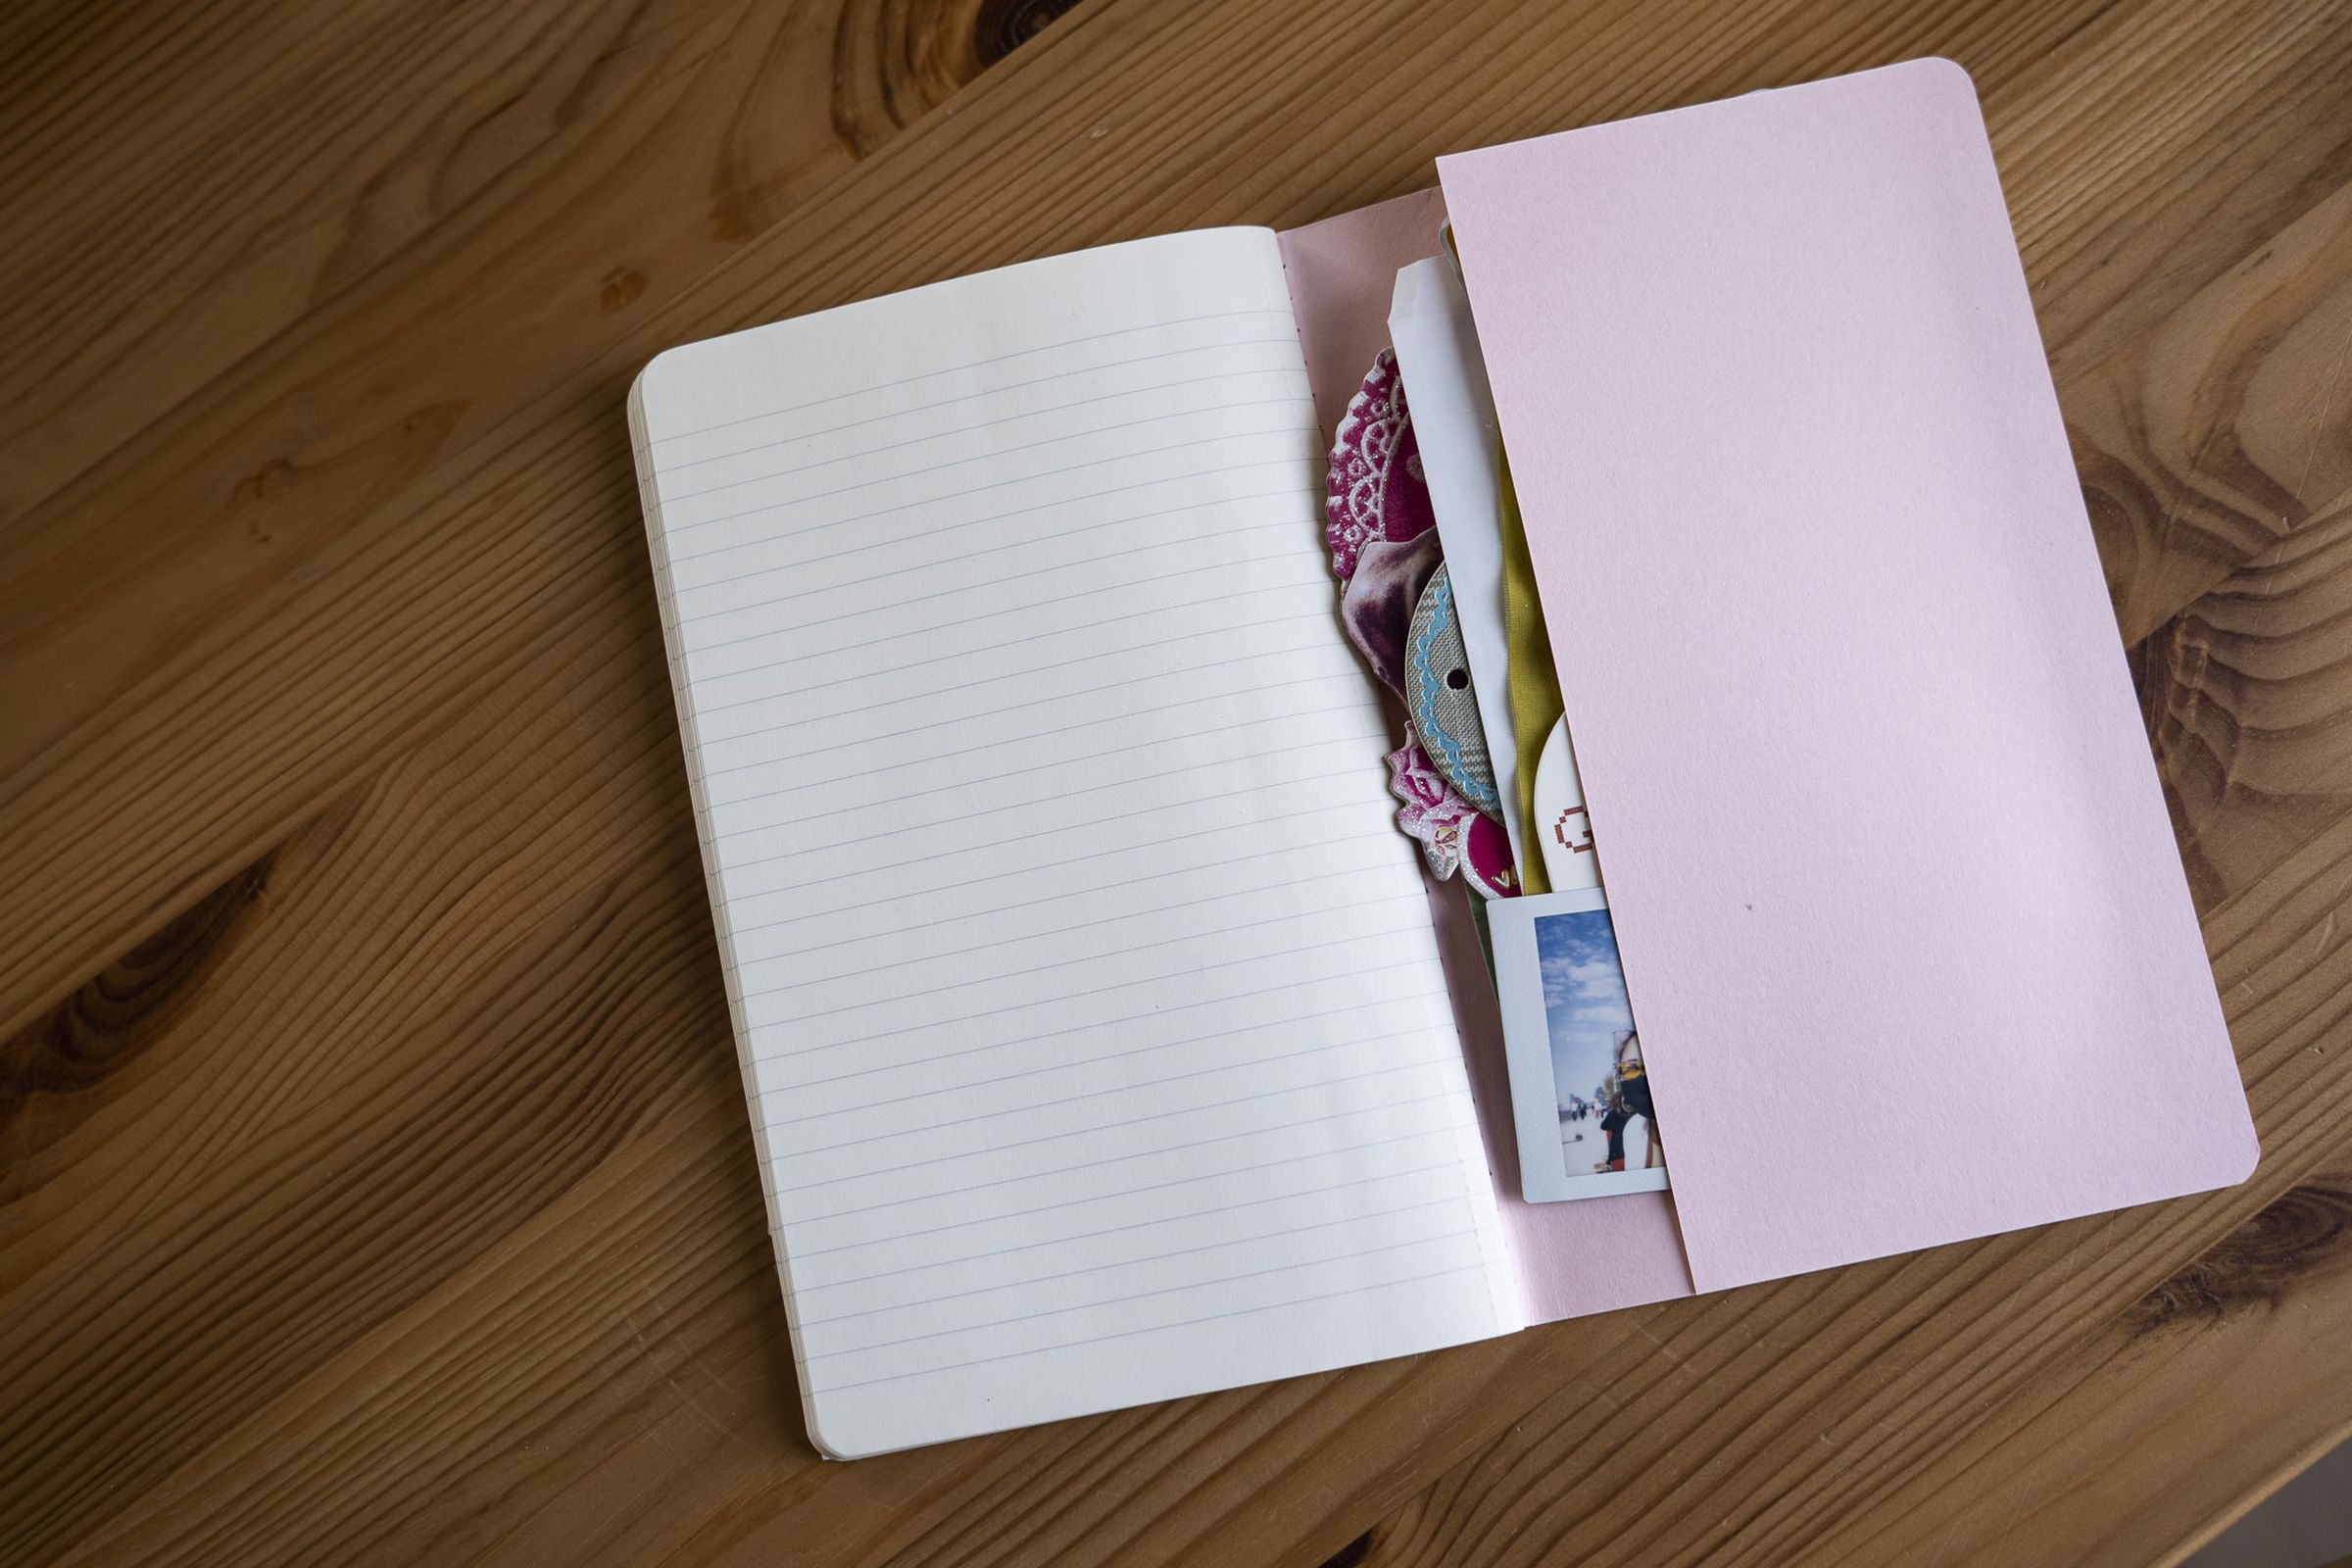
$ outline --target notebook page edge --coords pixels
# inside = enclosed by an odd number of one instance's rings
[[[648,437],[644,398],[649,364],[631,382],[625,400],[642,511],[652,564],[663,652],[680,738],[706,894],[722,961],[722,975],[739,1072],[749,1103],[756,1093],[745,1027],[732,979],[732,949],[713,848],[707,835],[699,767],[694,764],[693,709],[686,692],[667,580],[667,552],[661,520],[660,494]],[[760,1183],[761,1206],[777,1269],[789,1340],[798,1358],[800,1331],[786,1251],[781,1243],[773,1196],[765,1179]],[[800,1394],[805,1428],[821,1456],[832,1461],[848,1457],[828,1446],[820,1433],[817,1411],[802,1384]],[[766,1129],[758,1116],[751,1117],[756,1155],[763,1172],[767,1161]]]

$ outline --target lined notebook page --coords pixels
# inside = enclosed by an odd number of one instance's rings
[[[865,1453],[1396,1355],[1515,1329],[1517,1313],[1421,883],[1384,786],[1385,720],[1339,628],[1320,537],[1321,447],[1273,235],[1231,228],[1057,257],[666,352],[640,377],[631,416],[692,784],[812,1438],[830,1454]]]

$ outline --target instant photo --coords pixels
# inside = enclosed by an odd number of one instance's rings
[[[1604,891],[1592,888],[1498,901],[1488,905],[1525,1195],[1530,1201],[1560,1200],[1666,1189],[1667,1171],[1637,1026],[1624,982]]]

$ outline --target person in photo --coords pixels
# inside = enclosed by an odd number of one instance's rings
[[[1643,1122],[1646,1148],[1642,1168],[1662,1167],[1665,1163],[1646,1074],[1642,1061],[1638,1032],[1627,1028],[1614,1033],[1610,1075],[1598,1089],[1599,1098],[1610,1107],[1601,1124],[1608,1140],[1606,1157],[1594,1167],[1596,1171],[1622,1171],[1625,1167],[1625,1131],[1637,1117]]]

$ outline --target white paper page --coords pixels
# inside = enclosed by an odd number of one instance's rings
[[[1515,800],[1516,739],[1508,709],[1508,654],[1503,615],[1503,569],[1498,515],[1497,441],[1494,402],[1466,294],[1450,262],[1439,256],[1399,270],[1388,321],[1449,574],[1478,710],[1494,772],[1506,802]],[[1515,863],[1527,864],[1519,810],[1502,814]]]
[[[1180,235],[1032,263],[671,351],[648,368],[635,398],[640,463],[695,795],[813,1439],[850,1456],[1389,1356],[1512,1330],[1518,1316],[1421,882],[1384,788],[1382,710],[1338,628],[1318,519],[1321,447],[1272,233],[1240,228]]]

